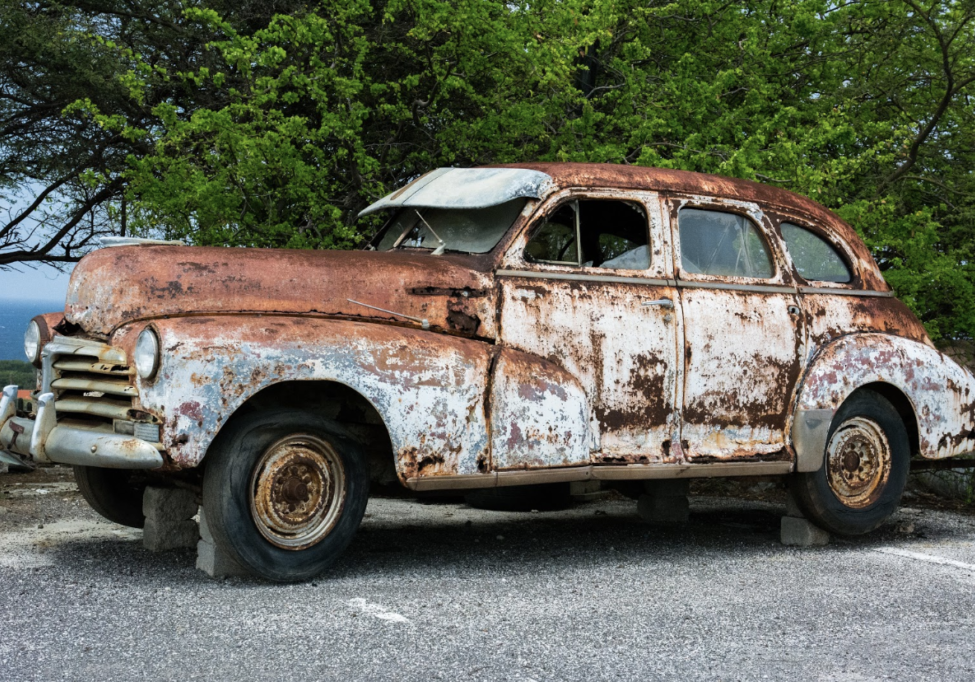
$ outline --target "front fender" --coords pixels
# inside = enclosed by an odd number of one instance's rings
[[[283,381],[334,381],[354,389],[374,406],[386,425],[393,447],[398,474],[403,481],[416,474],[416,468],[424,462],[435,463],[438,470],[458,474],[476,474],[489,458],[489,439],[484,405],[491,347],[482,342],[408,328],[359,322],[308,318],[227,316],[223,317],[192,317],[153,321],[161,343],[161,365],[154,380],[139,387],[143,408],[165,416],[162,441],[173,462],[182,467],[197,467],[219,430],[245,402],[264,388]]]
[[[897,336],[877,333],[844,335],[823,347],[813,360],[800,388],[793,428],[793,438],[798,457],[797,470],[814,471],[821,465],[832,415],[854,390],[871,383],[886,383],[899,389],[910,400],[918,425],[920,455],[929,458],[943,458],[975,451],[975,377],[944,354],[924,344]]]

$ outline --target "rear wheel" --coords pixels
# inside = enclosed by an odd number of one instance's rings
[[[287,582],[310,579],[332,564],[350,543],[364,513],[369,489],[368,470],[356,444],[338,424],[313,414],[274,409],[229,424],[210,450],[204,475],[203,498],[208,527],[218,545],[255,574],[274,581]]]
[[[146,482],[135,480],[132,470],[111,469],[83,466],[74,466],[74,476],[80,492],[89,505],[104,518],[119,524],[136,528],[143,528],[145,521],[143,510],[143,496],[146,486]]]
[[[828,436],[823,466],[816,472],[796,474],[792,480],[792,489],[798,505],[814,523],[833,533],[841,535],[860,535],[876,529],[896,510],[906,483],[910,465],[910,456],[907,433],[899,414],[888,400],[871,391],[861,391],[852,395],[836,413]]]

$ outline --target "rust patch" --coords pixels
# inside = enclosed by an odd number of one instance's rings
[[[407,252],[356,251],[352,252],[161,246],[100,249],[88,255],[76,266],[69,285],[65,319],[91,333],[109,334],[127,322],[178,316],[210,316],[216,314],[249,314],[304,315],[367,319],[403,325],[403,321],[349,302],[349,298],[414,317],[428,319],[431,327],[447,330],[470,329],[470,320],[448,323],[448,300],[466,301],[466,306],[454,309],[480,321],[474,330],[488,339],[494,335],[492,257],[449,254],[439,257]]]
[[[447,326],[466,335],[474,335],[480,326],[480,319],[476,314],[472,314],[467,311],[465,306],[462,302],[450,301],[448,304],[448,311],[446,317]]]
[[[410,294],[421,296],[436,296],[466,298],[482,298],[490,295],[490,291],[483,289],[475,290],[468,287],[463,289],[443,287],[424,286],[426,287],[413,287],[408,290]]]

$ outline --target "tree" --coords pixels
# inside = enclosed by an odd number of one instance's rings
[[[56,264],[77,261],[102,234],[125,234],[127,217],[124,195],[129,157],[140,158],[153,149],[145,135],[131,134],[132,130],[154,130],[160,124],[152,109],[160,101],[178,101],[187,109],[222,106],[227,96],[220,90],[201,90],[181,80],[157,76],[205,67],[212,55],[203,46],[212,35],[183,15],[187,3],[176,0],[158,2],[115,0],[83,0],[71,2],[18,2],[0,1],[0,268],[21,264]],[[290,11],[298,3],[270,2],[214,3],[240,31],[252,31],[266,25],[275,11]],[[153,88],[148,98],[132,98],[127,73],[141,64],[151,69],[139,77],[152,80]],[[111,129],[88,114],[93,108],[125,123],[126,133]]]
[[[283,8],[266,24],[240,22],[231,11],[209,4],[172,15],[183,31],[206,37],[185,61],[158,59],[152,50],[119,50],[116,59],[128,65],[118,79],[144,119],[87,100],[70,110],[131,146],[122,178],[132,229],[210,244],[343,249],[357,244],[375,223],[355,221],[358,211],[379,196],[434,167],[534,160],[574,160],[662,166],[755,179],[806,194],[838,212],[861,232],[898,295],[916,310],[935,339],[975,336],[975,274],[973,270],[975,37],[974,0],[793,0],[523,0],[490,2],[483,0],[323,0],[309,7]]]

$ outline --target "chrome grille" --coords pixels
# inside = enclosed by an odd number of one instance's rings
[[[139,394],[132,382],[134,371],[127,365],[124,353],[104,343],[75,337],[56,337],[43,351],[43,377],[44,391],[54,392],[58,422],[70,422],[73,427],[112,431],[114,420],[132,420],[133,400]]]

